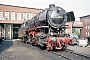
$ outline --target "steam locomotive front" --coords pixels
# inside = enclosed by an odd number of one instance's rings
[[[51,26],[54,28],[59,28],[64,25],[65,25],[65,24],[67,21],[67,15],[64,9],[60,7],[55,7],[54,3],[53,5],[52,3],[50,6],[49,4],[49,9],[47,13],[48,13],[48,17],[47,15],[48,18],[48,22],[50,25]]]
[[[66,22],[70,22],[75,20],[73,12],[65,12],[65,10],[63,8],[59,7],[55,7],[54,3],[53,5],[52,3],[50,6],[49,4],[49,9],[47,11],[47,20],[49,24],[49,30],[48,41],[46,45],[47,45],[47,50],[52,50],[53,48],[58,49],[66,49],[66,45],[68,42],[69,40],[69,44],[72,40],[73,39],[69,38],[69,36],[65,31],[66,28],[65,25]]]

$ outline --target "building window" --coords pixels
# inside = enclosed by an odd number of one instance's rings
[[[38,15],[36,14],[35,12],[34,16]]]
[[[5,20],[9,20],[9,12],[5,12]]]
[[[26,21],[27,19],[27,13],[23,13],[23,20]]]
[[[29,13],[29,19],[33,18],[32,17],[32,13]]]
[[[88,31],[88,35],[89,37],[89,33]]]
[[[86,35],[87,37],[87,33],[86,31]]]
[[[86,28],[87,30],[87,25]]]
[[[11,20],[15,20],[15,12],[11,12]]]
[[[86,36],[89,36],[89,32],[86,32]]]
[[[86,26],[86,29],[89,29],[89,26]]]
[[[90,18],[86,18],[86,22],[89,22],[90,20]]]
[[[17,20],[21,20],[21,13],[17,13]]]
[[[3,20],[3,12],[0,12],[0,20]]]
[[[89,25],[88,28],[89,30]]]

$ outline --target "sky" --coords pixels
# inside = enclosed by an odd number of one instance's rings
[[[63,10],[64,8],[66,12],[68,12],[73,11],[75,16],[75,20],[78,21],[80,21],[80,18],[78,17],[87,16],[85,15],[90,15],[90,0],[0,0],[0,4],[12,5],[17,6],[25,7],[34,8],[44,9],[49,7],[49,4],[56,4],[54,5],[59,6],[63,8]]]

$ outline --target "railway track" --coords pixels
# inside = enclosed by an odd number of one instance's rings
[[[67,58],[65,59],[72,60],[90,60],[90,57],[82,54],[72,52],[68,50],[64,51],[55,51],[57,52],[53,51],[49,51],[52,53],[59,56],[60,57]]]
[[[88,55],[83,54],[76,52],[72,51],[74,50],[67,49],[66,52],[68,52],[78,55],[85,57],[90,58],[90,56]]]
[[[61,57],[65,58],[69,60],[73,60],[73,59],[66,56],[60,54],[56,52],[50,51],[52,53],[59,56],[60,57]]]
[[[48,52],[47,50],[43,50],[45,52],[54,54],[60,57],[62,57],[66,59],[67,60],[90,60],[90,57],[82,54],[77,53],[79,54],[73,52],[73,51],[68,50],[62,51],[50,51]],[[25,44],[21,42],[21,45],[23,45],[30,48],[35,49],[38,51],[38,50],[42,50],[38,48],[36,46],[32,46],[28,44]],[[20,43],[20,42],[19,41],[19,43]]]

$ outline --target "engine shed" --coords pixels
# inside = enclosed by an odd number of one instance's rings
[[[18,30],[22,23],[27,20],[32,18],[33,17],[38,13],[42,11],[43,9],[32,8],[26,7],[16,6],[10,5],[0,4],[0,38],[7,39],[11,39],[15,38],[13,39],[18,38]]]

